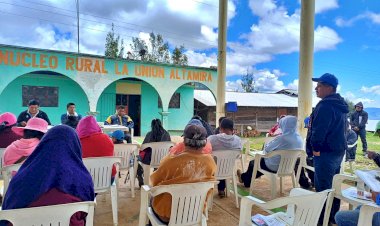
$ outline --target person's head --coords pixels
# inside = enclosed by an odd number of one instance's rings
[[[223,133],[227,134],[228,135],[233,135],[234,126],[234,122],[230,119],[226,118],[222,120],[220,124],[220,132]]]
[[[11,127],[16,124],[17,120],[16,116],[13,114],[9,112],[6,112],[0,115],[0,132],[3,128],[7,127]]]
[[[34,114],[36,114],[39,110],[39,108],[40,104],[38,100],[33,100],[35,99],[31,100],[30,100],[28,104],[28,109],[29,113]]]
[[[203,119],[198,115],[194,115],[192,118],[192,119],[196,119],[201,121]]]
[[[119,105],[117,108],[117,115],[122,117],[123,116],[125,115],[125,107],[123,105]]]
[[[120,130],[117,130],[113,132],[112,133],[110,136],[114,144],[116,144],[123,143],[124,137],[124,132]]]
[[[36,138],[41,139],[44,134],[48,131],[48,123],[44,120],[40,118],[35,117],[28,120],[28,121],[25,127],[13,127],[12,130],[16,133],[23,136],[26,139]]]
[[[219,125],[220,126],[222,121],[224,121],[222,120],[228,117],[223,116],[218,119]]]
[[[362,111],[364,107],[362,103],[363,102],[360,102],[358,103],[354,106],[356,111],[360,112],[361,111]]]
[[[76,129],[78,134],[79,138],[82,138],[90,136],[96,134],[102,133],[102,131],[96,120],[94,116],[88,115],[90,116],[86,116],[80,120],[78,124]]]
[[[280,127],[282,131],[282,135],[291,134],[291,133],[295,133],[297,129],[297,118],[294,116],[289,115],[284,117],[279,121],[279,127]]]
[[[187,125],[195,125],[203,127],[203,126],[202,122],[198,119],[191,119],[188,123]]]
[[[317,97],[321,98],[322,99],[332,94],[336,93],[336,89],[338,84],[338,79],[333,75],[328,73],[324,73],[320,78],[312,78],[312,81],[318,82],[316,87],[315,89]]]
[[[69,114],[74,114],[75,113],[76,105],[73,103],[68,103],[67,106],[67,110]]]
[[[204,127],[203,126],[191,125],[187,125],[184,131],[184,142],[185,146],[191,149],[199,150],[206,146],[207,139],[207,133]]]

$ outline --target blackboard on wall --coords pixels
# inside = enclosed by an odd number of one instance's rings
[[[58,107],[58,87],[40,86],[31,86],[23,85],[22,88],[22,106],[28,106],[29,101],[33,99],[38,100],[40,104],[41,107]]]

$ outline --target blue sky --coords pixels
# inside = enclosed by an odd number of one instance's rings
[[[111,23],[115,23],[115,31],[124,39],[127,51],[132,37],[147,39],[149,32],[161,33],[171,46],[185,44],[190,65],[209,67],[217,64],[218,0],[98,0],[96,4],[89,0],[80,0],[80,36],[80,52],[103,55],[104,51],[105,36],[111,28]],[[228,41],[226,90],[241,90],[241,77],[247,70],[255,75],[257,86],[260,92],[273,92],[286,88],[298,89],[298,81],[300,0],[228,0]],[[326,72],[335,74],[340,80],[339,92],[354,102],[363,101],[365,106],[380,107],[380,70],[377,62],[380,57],[380,3],[375,0],[316,0],[314,73],[317,77]],[[0,43],[66,51],[76,51],[76,10],[75,0],[5,0],[0,3]]]

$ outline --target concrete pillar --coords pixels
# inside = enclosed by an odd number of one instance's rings
[[[312,94],[313,90],[312,83],[311,79],[313,74],[313,63],[314,41],[314,28],[315,6],[315,0],[302,0],[301,5],[301,13],[300,36],[299,72],[298,95],[298,130],[303,137],[306,137],[307,129],[304,128],[304,119],[311,114],[312,108]]]
[[[167,111],[161,111],[163,112],[158,112],[161,114],[162,118],[162,125],[166,131],[167,129],[168,131],[168,123],[169,125],[168,119],[168,115],[171,113]]]
[[[219,15],[218,38],[218,70],[217,68],[218,76],[217,88],[216,107],[216,126],[219,127],[218,119],[223,116],[225,116],[225,95],[226,61],[226,49],[227,27],[227,6],[228,0],[219,0]]]

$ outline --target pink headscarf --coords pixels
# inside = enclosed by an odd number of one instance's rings
[[[96,119],[92,116],[87,116],[83,118],[79,121],[79,122],[76,129],[79,137],[80,138],[86,137],[91,135],[96,134],[102,133],[102,131],[100,127],[97,123]]]

